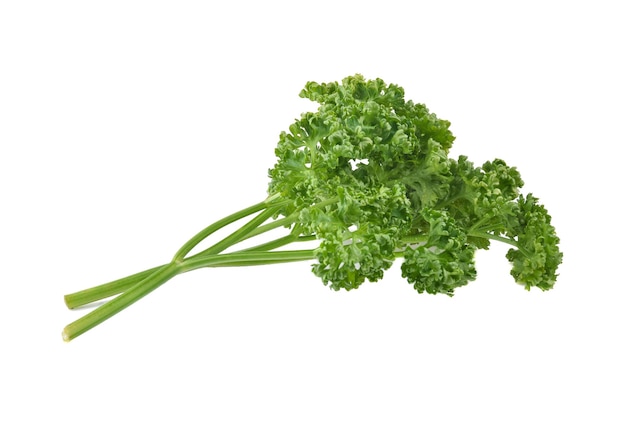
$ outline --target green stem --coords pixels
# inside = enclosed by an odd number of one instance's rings
[[[281,219],[275,220],[271,222],[264,225],[260,226],[249,233],[246,238],[247,239],[277,228],[282,227],[287,227],[297,221],[299,217],[300,212],[296,211],[288,216]],[[338,202],[339,199],[337,197],[333,197],[317,203],[312,207],[319,208],[324,208],[328,206]]]
[[[168,266],[165,264],[123,278],[63,296],[68,309],[74,309],[121,293],[128,289],[154,272],[162,268]],[[237,251],[235,252],[268,251],[276,249],[294,242],[303,242],[315,240],[315,236],[300,236],[288,235],[265,243]],[[196,259],[200,257],[200,253],[188,258],[189,259]]]
[[[210,235],[220,229],[230,224],[254,213],[262,210],[268,207],[267,200],[256,204],[236,212],[213,223],[199,232],[188,241],[178,250],[173,259],[173,262],[179,262],[196,246]]]
[[[306,249],[308,250],[263,251],[259,252],[255,251],[237,252],[199,257],[186,259],[180,265],[182,272],[185,272],[206,267],[233,267],[272,264],[290,262],[311,260],[316,258],[314,249]]]
[[[287,227],[295,222],[297,218],[297,214],[292,214],[284,218],[275,220],[271,222],[258,227],[252,231],[248,233],[245,239],[248,239],[259,235],[280,227]]]
[[[195,247],[204,239],[216,231],[240,219],[267,208],[263,215],[254,219],[246,225],[244,231],[239,230],[206,250],[188,258],[194,258],[198,256],[215,254],[238,242],[254,237],[280,227],[288,226],[296,221],[298,214],[294,213],[287,217],[262,225],[262,217],[266,215],[268,219],[272,214],[268,212],[269,206],[278,208],[285,202],[275,202],[279,197],[275,195],[264,201],[234,213],[208,226],[193,237],[181,247],[174,257],[173,262],[179,262]],[[73,309],[123,292],[153,272],[166,266],[166,264],[113,281],[77,292],[65,295],[64,299],[68,308]],[[245,250],[269,250],[285,245],[285,239],[279,242],[273,241]],[[315,207],[323,208],[338,201],[334,198],[319,202]],[[311,240],[315,237],[306,237],[306,240]],[[274,248],[270,248],[273,244],[277,244]],[[258,224],[256,219],[261,220]],[[272,212],[276,211],[272,208]]]
[[[264,201],[234,213],[208,226],[185,243],[175,254],[171,263],[157,267],[111,282],[65,296],[65,302],[70,309],[118,294],[121,294],[66,327],[63,333],[64,339],[68,341],[92,328],[127,307],[152,291],[179,273],[203,267],[244,266],[280,263],[315,259],[314,250],[286,251],[272,252],[268,251],[298,240],[312,240],[312,236],[298,237],[299,230],[295,227],[290,235],[244,250],[227,254],[218,254],[224,250],[242,241],[282,226],[288,226],[297,220],[298,215],[294,213],[283,219],[264,225],[265,221],[277,212],[279,207],[289,201],[275,201],[281,197],[274,195]],[[216,231],[232,223],[259,211],[263,211],[239,229],[201,253],[185,258],[189,252],[207,237]],[[338,199],[329,199],[314,205],[319,208],[335,203]]]
[[[126,277],[77,292],[65,295],[64,299],[68,308],[73,309],[97,301],[119,294],[125,291],[154,272],[167,266],[167,263]],[[236,252],[263,251],[269,251],[286,245],[292,242],[307,241],[315,240],[315,236],[296,236],[291,234],[286,236],[258,245],[238,251]],[[208,249],[200,253],[192,256],[187,259],[196,259],[203,256],[216,254],[222,251]]]
[[[180,262],[179,256],[184,256],[206,237],[229,224],[265,208],[267,209],[238,230],[204,251],[191,257],[218,253],[245,237],[247,233],[260,225],[275,212],[278,206],[267,208],[266,201],[260,203],[232,214],[208,226],[183,245],[175,256],[173,262]],[[77,292],[65,295],[64,299],[68,308],[73,309],[123,292],[156,271],[168,265],[164,264],[123,278]]]
[[[501,242],[512,246],[516,248],[523,254],[526,256],[530,256],[528,252],[521,247],[519,245],[514,239],[503,236],[497,235],[487,232],[474,231],[470,231],[467,236],[479,237]]]
[[[401,242],[405,245],[417,244],[421,244],[427,242],[428,240],[428,235],[412,235],[414,236],[409,236],[402,238]]]
[[[519,247],[516,241],[512,239],[505,237],[489,233],[488,232],[470,231],[467,236],[479,237],[480,238],[484,238],[501,242],[511,245],[515,247]]]
[[[63,332],[63,339],[68,342],[106,320],[124,309],[145,296],[157,288],[182,271],[180,265],[172,263],[155,271],[144,279],[140,281],[117,297],[100,306],[86,315],[66,326]]]
[[[275,249],[289,244],[295,242],[304,242],[318,239],[314,235],[304,236],[299,236],[291,234],[259,245],[237,251],[236,252],[264,251],[270,251]]]
[[[66,304],[69,309],[73,309],[120,293],[131,287],[138,282],[144,279],[156,271],[166,266],[162,265],[123,278],[70,294],[65,295],[64,298]]]
[[[244,239],[247,239],[247,235],[257,228],[273,215],[277,211],[279,207],[271,207],[262,212],[243,226],[225,238],[196,255],[201,256],[216,254],[221,252]]]
[[[211,255],[185,259],[180,263],[171,263],[158,269],[147,277],[137,283],[115,298],[109,301],[77,320],[66,326],[63,332],[63,339],[68,342],[103,322],[139,300],[178,274],[205,267],[230,267],[249,266],[311,260],[315,258],[314,250],[305,250],[282,251],[272,252],[261,252],[253,251]]]

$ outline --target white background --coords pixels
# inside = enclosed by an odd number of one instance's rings
[[[625,98],[624,23],[619,1],[462,2],[322,1],[309,2],[7,1],[0,5],[0,285],[0,424],[58,423],[303,424],[485,424],[626,423],[624,231],[622,213]],[[306,81],[336,81],[355,72],[404,86],[407,98],[425,104],[440,117],[450,120],[457,139],[452,155],[467,154],[476,164],[499,156],[519,168],[527,186],[550,210],[566,256],[554,291],[525,291],[511,279],[503,246],[477,255],[478,280],[457,291],[456,297],[418,295],[393,268],[381,282],[350,292],[334,292],[323,286],[305,263],[242,269],[201,270],[178,277],[114,318],[68,344],[61,341],[62,328],[88,311],[66,311],[61,296],[165,262],[188,237],[218,218],[264,198],[277,137],[302,112],[315,106],[297,96]]]

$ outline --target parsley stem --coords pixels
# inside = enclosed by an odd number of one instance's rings
[[[179,273],[203,267],[246,266],[310,260],[315,258],[314,250],[271,251],[293,242],[314,240],[315,236],[299,236],[295,233],[245,249],[226,254],[219,253],[242,241],[280,227],[287,227],[298,219],[296,214],[264,224],[270,218],[274,215],[285,202],[275,195],[262,202],[236,212],[210,225],[195,235],[180,248],[174,256],[171,263],[152,268],[123,278],[65,296],[65,304],[71,309],[116,295],[118,296],[95,309],[66,327],[63,333],[64,339],[68,341],[96,326],[143,297]],[[257,212],[261,212],[241,227],[213,245],[197,254],[185,258],[193,248],[217,230]],[[323,208],[338,201],[335,199],[329,199],[316,204],[316,208]]]
[[[122,293],[151,274],[158,270],[167,266],[167,264],[162,265],[116,280],[77,292],[65,295],[64,299],[68,308],[72,309]],[[268,251],[279,248],[293,242],[308,241],[314,240],[315,236],[294,236],[290,234],[265,243],[241,250],[238,252],[259,251]],[[216,249],[208,249],[202,252],[187,258],[189,259],[196,259],[203,256],[212,255],[219,253],[218,248]],[[266,231],[272,230],[267,227]]]
[[[97,301],[113,296],[125,291],[136,283],[144,279],[167,265],[162,265],[129,276],[106,283],[90,288],[73,293],[64,296],[64,300],[68,308],[72,309]]]
[[[206,256],[186,259],[180,264],[182,272],[186,272],[200,268],[209,267],[233,267],[272,264],[290,262],[311,260],[315,259],[315,249],[306,249],[304,250],[266,251],[244,251]]]
[[[263,223],[275,213],[278,207],[274,207],[270,208],[267,208],[258,215],[243,226],[223,239],[197,255],[199,256],[215,254],[221,252],[245,238],[249,233]]]
[[[158,270],[168,265],[162,265],[123,278],[74,293],[65,295],[64,299],[68,308],[73,309],[123,292]],[[212,224],[204,229],[193,237],[181,247],[174,257],[171,263],[180,263],[183,257],[209,235],[231,223],[265,208],[267,203],[263,202],[244,209],[230,215]],[[197,255],[217,254],[231,245],[237,242],[251,230],[257,227],[273,214],[274,208],[268,208],[241,228]]]
[[[154,272],[138,282],[113,299],[98,307],[84,316],[66,326],[63,332],[63,340],[69,341],[84,333],[113,316],[148,294],[178,274],[204,267],[232,267],[262,265],[311,260],[315,258],[315,253],[313,249],[307,250],[277,251],[254,251],[238,252],[223,254],[207,255],[186,259],[179,263],[171,263],[159,268]]]
[[[128,289],[117,297],[100,306],[94,310],[65,327],[62,336],[65,341],[69,341],[73,339],[106,320],[129,306],[154,290],[182,271],[179,264],[172,263],[168,265],[160,268]]]
[[[202,230],[195,235],[178,250],[173,259],[173,262],[179,262],[196,246],[210,235],[220,229],[232,223],[261,210],[267,208],[267,202],[263,201],[227,216],[213,223]]]
[[[472,231],[468,233],[468,236],[478,237],[498,241],[513,246],[519,249],[517,242],[513,239],[506,237],[498,235],[493,234],[488,232]]]
[[[258,227],[249,233],[246,238],[250,238],[266,232],[273,229],[281,227],[287,227],[297,221],[299,217],[299,212],[289,214],[291,215],[276,220]],[[327,206],[337,203],[340,199],[336,197],[334,197],[319,202],[313,205],[316,208],[324,208]]]
[[[258,245],[248,248],[237,251],[238,252],[261,251],[270,251],[275,249],[289,244],[295,242],[303,242],[316,240],[316,237],[314,235],[304,236],[299,236],[292,234],[286,236]]]

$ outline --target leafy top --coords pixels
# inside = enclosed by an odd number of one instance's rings
[[[506,256],[513,264],[512,276],[527,287],[551,288],[556,278],[556,269],[562,258],[557,246],[559,241],[546,210],[530,195],[524,197],[518,193],[523,184],[519,172],[498,158],[476,168],[464,155],[455,160],[447,156],[455,138],[449,130],[450,123],[437,117],[423,105],[404,100],[404,89],[393,84],[387,85],[380,79],[366,80],[360,74],[343,79],[342,83],[307,83],[300,95],[320,104],[317,112],[305,112],[280,137],[275,151],[278,159],[270,174],[269,193],[290,201],[279,213],[287,217],[296,217],[293,231],[303,235],[313,235],[320,240],[313,272],[334,289],[354,289],[366,280],[377,281],[398,257],[404,257],[403,274],[419,292],[452,294],[454,289],[475,278],[474,253],[477,248],[488,248],[491,240],[499,240],[514,246]]]

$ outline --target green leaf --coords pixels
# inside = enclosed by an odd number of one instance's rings
[[[432,294],[440,293],[452,296],[455,289],[466,284],[477,277],[474,262],[474,255],[476,247],[468,242],[466,235],[450,215],[445,212],[425,208],[421,213],[429,225],[428,241],[424,244],[416,247],[408,246],[404,252],[404,261],[401,267],[402,274],[414,287],[419,293],[426,292]]]

